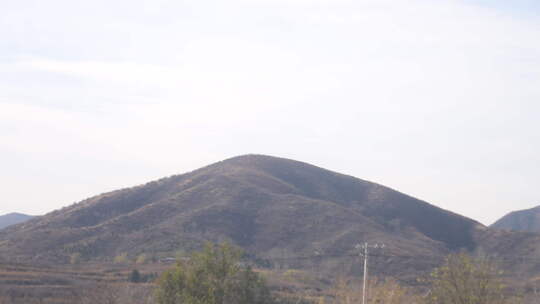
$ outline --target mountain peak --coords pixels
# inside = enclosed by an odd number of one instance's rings
[[[244,154],[236,156],[223,160],[223,162],[247,162],[255,160],[277,160],[286,159],[284,158],[263,154],[247,153],[249,154]]]
[[[222,161],[216,164],[226,164],[244,166],[255,167],[260,166],[277,165],[281,164],[284,165],[299,165],[316,167],[307,163],[291,159],[286,158],[267,155],[259,154],[246,154],[233,157]]]
[[[504,216],[489,227],[498,229],[518,231],[531,232],[540,232],[540,205],[532,208],[523,210],[514,211]]]
[[[378,184],[334,172],[302,162],[267,155],[249,154],[231,158],[188,173],[130,188],[99,195],[41,217],[23,226],[14,226],[0,232],[0,254],[15,255],[35,259],[66,259],[69,254],[76,252],[89,259],[110,257],[122,252],[133,254],[167,252],[192,249],[207,241],[229,240],[254,254],[270,257],[285,253],[294,254],[310,254],[314,251],[348,253],[355,249],[350,245],[362,241],[376,240],[387,244],[389,250],[410,254],[440,254],[452,249],[474,247],[473,233],[478,223]]]

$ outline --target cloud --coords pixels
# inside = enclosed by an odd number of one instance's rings
[[[87,78],[92,80],[106,83],[111,81],[117,84],[134,84],[141,83],[145,85],[152,85],[159,88],[161,86],[169,87],[174,85],[180,75],[176,70],[163,66],[130,62],[113,62],[91,61],[70,61],[43,59],[36,58],[20,63],[25,67],[48,72],[65,74],[79,78]]]
[[[51,209],[96,192],[194,168],[226,157],[249,152],[276,154],[313,162],[365,178],[372,179],[488,222],[496,213],[482,214],[473,202],[500,203],[513,200],[528,180],[538,179],[530,164],[538,162],[535,141],[540,92],[540,42],[537,37],[540,26],[536,19],[523,16],[520,12],[464,1],[321,0],[193,1],[94,1],[83,4],[57,0],[45,3],[9,2],[0,5],[0,111],[3,157],[25,165],[9,169],[21,177],[3,181],[14,189],[28,176],[36,176],[29,181],[37,188],[42,178],[54,177],[48,186],[41,188]],[[73,176],[87,172],[77,191],[55,195],[65,184],[65,175]],[[534,200],[534,192],[526,191],[517,198],[522,205]],[[56,174],[41,164],[53,161],[57,169]],[[473,193],[479,179],[486,183],[478,186],[482,193]]]

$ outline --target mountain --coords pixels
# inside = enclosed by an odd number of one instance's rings
[[[533,208],[524,210],[515,211],[508,214],[503,217],[490,226],[491,228],[508,230],[517,231],[536,232],[540,232],[540,206],[538,206]]]
[[[168,177],[135,187],[101,194],[27,222],[0,231],[0,255],[25,259],[67,262],[70,254],[77,253],[84,259],[109,259],[125,251],[131,258],[139,254],[162,255],[199,248],[203,242],[228,240],[242,247],[251,255],[263,260],[294,264],[301,263],[296,258],[315,255],[325,259],[325,267],[339,267],[339,257],[357,257],[359,251],[353,247],[361,242],[384,243],[386,248],[378,251],[381,259],[385,259],[385,271],[400,272],[412,267],[421,268],[432,267],[434,262],[423,257],[441,257],[451,251],[462,249],[474,250],[483,245],[482,240],[487,228],[477,222],[378,184],[330,171],[298,161],[261,155],[248,155],[232,158],[185,174]],[[490,248],[505,247],[490,242]],[[492,234],[484,239],[498,239]],[[407,257],[406,261],[397,259]]]
[[[19,213],[11,213],[4,215],[0,216],[0,229],[16,224],[24,222],[32,218],[34,216],[31,216]]]

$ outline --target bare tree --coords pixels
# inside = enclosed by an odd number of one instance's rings
[[[451,254],[446,259],[445,264],[434,270],[430,278],[431,288],[429,295],[425,299],[427,304],[498,304],[509,303],[516,299],[510,299],[504,295],[504,286],[501,277],[502,273],[493,262],[486,258],[480,259],[475,259],[465,253]]]

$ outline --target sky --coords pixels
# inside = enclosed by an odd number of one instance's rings
[[[488,225],[508,212],[540,205],[540,4],[537,0],[229,0],[136,0],[124,1],[23,0],[0,2],[0,214],[11,212],[43,214],[103,192],[136,185],[166,176],[182,173],[234,156],[253,153],[293,158],[388,186]]]

